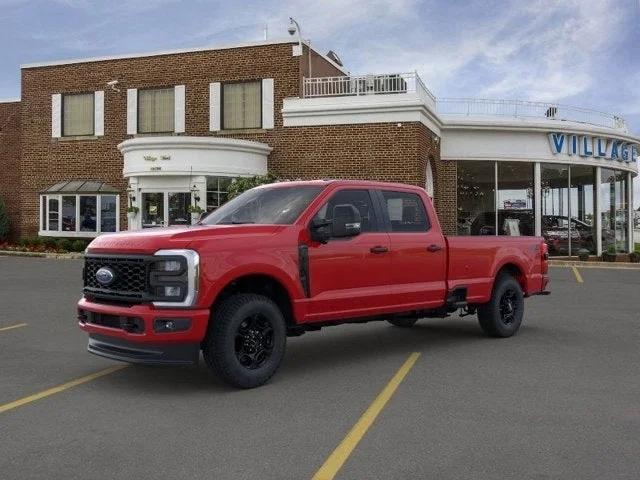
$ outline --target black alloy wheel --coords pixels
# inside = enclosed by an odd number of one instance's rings
[[[519,329],[523,319],[524,311],[524,297],[522,289],[517,279],[506,273],[502,273],[496,278],[489,302],[478,306],[477,310],[479,323],[482,329],[487,335],[495,337],[509,337],[515,334]]]
[[[235,340],[235,353],[238,360],[243,367],[254,370],[262,366],[272,356],[274,345],[274,333],[273,326],[270,320],[261,314],[254,314],[241,322],[237,330]]]

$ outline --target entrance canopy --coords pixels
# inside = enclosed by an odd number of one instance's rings
[[[96,193],[112,193],[117,194],[120,190],[117,188],[109,185],[104,182],[97,180],[71,180],[60,182],[42,191],[41,194],[58,193],[58,194],[73,193],[85,194]]]

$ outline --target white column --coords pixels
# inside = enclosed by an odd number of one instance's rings
[[[626,180],[628,192],[627,196],[628,214],[628,252],[634,252],[634,224],[633,201],[633,181],[631,172],[627,172],[627,178]]]
[[[132,205],[133,206],[137,206],[139,209],[138,213],[135,218],[130,222],[128,218],[128,223],[127,230],[137,230],[141,228],[142,208],[142,194],[140,191],[138,181],[138,177],[129,177],[129,188],[133,191],[133,195],[136,200],[130,204],[128,196],[130,194],[127,192],[126,206]]]
[[[535,228],[535,236],[542,236],[541,228],[542,214],[542,200],[541,177],[541,166],[539,162],[534,163],[534,206]]]
[[[596,167],[595,184],[595,220],[596,250],[596,254],[601,257],[602,254],[602,223],[600,191],[601,185],[601,167]]]

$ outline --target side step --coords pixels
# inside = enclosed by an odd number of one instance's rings
[[[458,309],[467,307],[467,299],[466,301],[467,293],[467,287],[457,287],[452,290],[449,293],[446,300],[446,305],[447,309],[451,312],[458,310]]]

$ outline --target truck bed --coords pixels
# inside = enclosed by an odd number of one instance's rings
[[[542,237],[478,236],[445,236],[448,248],[447,269],[448,287],[449,291],[459,287],[467,287],[467,300],[469,304],[486,302],[490,299],[492,286],[497,273],[503,267],[517,269],[518,273],[517,277],[526,296],[543,290],[541,266],[541,246],[544,241]]]

